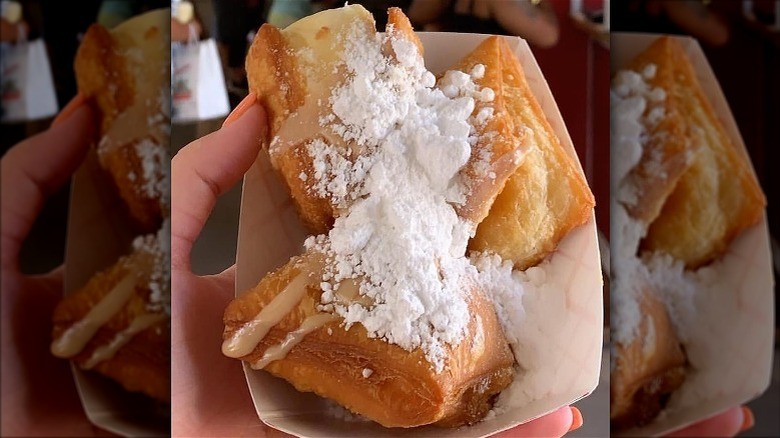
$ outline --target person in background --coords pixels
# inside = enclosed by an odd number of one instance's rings
[[[554,46],[558,42],[560,32],[556,15],[550,0],[413,0],[408,11],[408,15],[413,24],[425,26],[423,30],[504,35],[515,35],[523,38],[536,47],[547,48]]]
[[[641,30],[646,28],[658,33],[682,33],[692,36],[705,43],[712,46],[721,46],[727,43],[729,39],[729,29],[724,19],[711,9],[712,0],[632,0],[628,1],[615,2],[613,6],[613,17],[620,17],[621,22],[617,23],[623,28]]]

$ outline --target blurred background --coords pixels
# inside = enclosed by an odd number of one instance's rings
[[[4,51],[18,44],[20,36],[30,42],[42,42],[51,75],[51,85],[57,103],[56,111],[65,106],[77,93],[73,62],[82,37],[91,24],[98,23],[111,27],[131,17],[152,9],[170,7],[170,2],[166,0],[80,0],[76,2],[53,0],[1,0],[3,16],[0,20],[0,37]],[[45,205],[21,251],[20,258],[22,270],[26,273],[46,273],[63,262],[70,186],[67,182],[63,187],[51,196]],[[48,128],[54,117],[53,113],[43,117],[31,117],[23,115],[21,119],[0,121],[0,157],[16,143]],[[13,72],[4,69],[0,73],[0,81],[3,85],[2,95],[4,109],[15,96],[9,83]]]
[[[778,163],[778,146],[780,142],[780,39],[780,0],[624,0],[613,4],[611,11],[611,31],[616,32],[640,32],[685,35],[697,38],[718,80],[734,116],[768,202],[767,211],[772,244],[775,281],[775,297],[777,297],[777,279],[780,272],[780,249],[777,238],[780,232],[777,189],[780,182],[772,166]],[[766,393],[749,404],[755,414],[756,426],[740,436],[780,436],[780,367],[778,363],[778,333],[776,329],[774,370],[771,386]],[[776,316],[780,307],[775,298]]]

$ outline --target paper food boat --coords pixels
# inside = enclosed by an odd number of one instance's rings
[[[709,381],[698,380],[696,385],[683,386],[674,393],[669,403],[669,409],[664,411],[649,425],[620,432],[619,436],[657,436],[682,428],[755,398],[765,391],[770,383],[773,351],[774,317],[773,279],[767,222],[765,213],[760,222],[744,231],[732,242],[724,256],[722,268],[728,271],[727,279],[733,282],[733,295],[707,295],[708,305],[698,308],[702,311],[698,316],[700,323],[711,326],[710,337],[691,341],[716,344],[722,353],[719,360],[711,362],[713,379]],[[672,37],[682,45],[693,66],[697,78],[731,140],[743,156],[749,161],[747,151],[727,102],[703,51],[695,39],[688,37]],[[662,35],[648,34],[613,33],[611,44],[611,73],[615,73]],[[679,391],[687,391],[686,402],[674,409],[675,397],[680,397]]]
[[[97,154],[91,149],[85,161],[76,173],[72,182],[65,258],[64,291],[66,295],[75,292],[86,284],[94,274],[111,266],[123,255],[129,253],[135,233],[126,207],[114,188],[112,178],[99,166]],[[94,425],[122,436],[161,436],[170,434],[170,417],[159,412],[156,402],[142,395],[128,392],[117,383],[93,371],[84,371],[71,362],[71,366],[82,404],[88,418]]]
[[[523,301],[527,316],[523,329],[533,340],[522,348],[530,372],[525,376],[527,404],[472,426],[458,429],[447,429],[431,426],[408,429],[389,429],[372,422],[346,422],[328,414],[330,403],[312,393],[300,393],[285,381],[274,377],[264,371],[253,370],[244,362],[244,371],[258,416],[266,425],[302,437],[363,436],[382,437],[484,437],[526,422],[587,396],[598,385],[603,337],[602,278],[595,220],[592,215],[590,221],[570,232],[550,258],[560,288],[545,294],[525,294]],[[244,177],[237,250],[236,295],[255,286],[265,275],[286,263],[290,257],[301,253],[307,232],[299,220],[287,188],[270,165],[268,154],[264,150]],[[577,157],[566,128],[549,88],[526,42],[518,38],[505,37],[523,66],[529,85],[564,147],[573,158]],[[433,33],[420,32],[419,36],[425,47],[426,68],[436,73],[444,71],[476,47],[488,35]],[[533,362],[542,362],[544,367],[532,367]]]

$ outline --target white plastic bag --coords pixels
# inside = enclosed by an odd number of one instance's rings
[[[0,77],[2,81],[0,85],[2,106],[0,112],[0,122],[18,122],[29,121],[46,118],[54,115],[59,111],[49,61],[44,42],[41,38],[28,42],[25,34],[21,33],[16,43],[1,43],[0,48]]]
[[[199,41],[192,30],[188,43],[173,43],[171,53],[171,67],[172,119],[173,123],[207,120],[226,116],[230,110],[227,91],[216,43],[214,39]]]

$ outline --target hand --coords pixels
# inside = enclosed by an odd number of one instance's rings
[[[551,413],[516,427],[494,435],[495,438],[511,438],[534,437],[560,437],[571,431],[575,430],[582,426],[583,420],[581,413],[577,408],[565,406]]]
[[[20,249],[47,197],[64,184],[84,159],[94,135],[93,113],[81,98],[77,97],[64,108],[48,130],[18,144],[8,151],[1,161],[2,205],[0,209],[0,235],[2,239],[2,317],[2,431],[1,436],[96,436],[109,434],[91,425],[83,411],[67,361],[56,358],[50,353],[53,308],[62,297],[62,266],[41,276],[27,276],[21,273],[19,265]]]
[[[738,433],[746,430],[750,428],[754,425],[754,418],[751,410],[746,407],[733,407],[721,413],[685,428],[671,433],[667,437],[733,437]]]
[[[259,139],[265,135],[265,113],[250,94],[233,112],[224,123],[222,129],[195,141],[183,148],[172,160],[171,259],[172,295],[172,436],[266,436],[270,430],[257,418],[239,361],[225,357],[221,352],[223,324],[222,320],[223,312],[234,295],[235,265],[218,275],[200,277],[193,274],[190,267],[190,252],[219,196],[239,181],[252,164],[260,150]]]

